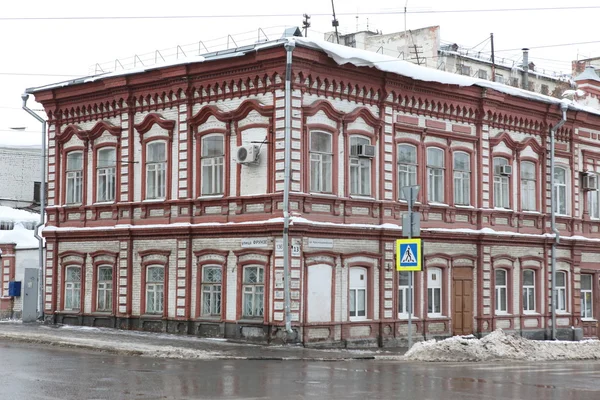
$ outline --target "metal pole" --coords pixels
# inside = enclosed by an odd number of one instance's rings
[[[285,121],[284,154],[284,187],[283,210],[284,221],[283,238],[284,274],[284,286],[285,328],[287,333],[293,333],[291,326],[291,319],[289,281],[289,272],[290,266],[289,251],[290,247],[289,242],[289,225],[290,221],[289,206],[290,179],[291,161],[291,81],[292,53],[295,47],[295,42],[289,39],[284,46],[287,51],[285,85]]]
[[[412,314],[413,310],[412,297],[413,273],[412,271],[409,271],[409,277],[408,300],[408,351],[412,346]],[[412,207],[413,191],[413,186],[410,189],[410,196],[407,200],[408,205],[409,221],[410,228],[408,234],[408,239],[412,239],[413,217]]]
[[[491,72],[492,81],[495,81],[496,77],[495,68],[495,59],[494,46],[494,42],[493,33],[490,34],[491,46],[491,50],[492,74]]]
[[[38,224],[35,228],[34,236],[39,242],[38,253],[39,261],[38,284],[38,317],[44,320],[43,297],[44,277],[44,243],[43,239],[39,233],[39,228],[45,224],[46,189],[46,120],[27,107],[26,105],[29,95],[25,93],[21,95],[22,101],[22,108],[40,122],[42,123],[42,144],[41,173],[40,198],[40,220]]]
[[[550,159],[551,204],[551,230],[555,235],[555,239],[552,244],[551,251],[551,322],[552,326],[551,333],[551,339],[556,341],[556,300],[556,248],[560,241],[560,233],[556,227],[556,206],[557,204],[555,182],[555,133],[566,121],[566,114],[568,106],[566,103],[561,103],[562,119],[554,126],[550,130],[551,148]]]

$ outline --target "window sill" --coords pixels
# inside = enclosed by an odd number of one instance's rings
[[[428,313],[427,318],[432,319],[446,319],[447,317],[440,314],[429,314]]]
[[[445,203],[437,202],[433,201],[429,201],[427,204],[430,206],[445,207],[449,207],[449,205]]]
[[[466,209],[475,209],[475,207],[471,205],[465,205],[455,204],[454,206],[455,208]]]
[[[403,315],[398,315],[398,319],[401,320],[408,320],[409,316],[406,314],[401,314]],[[418,320],[419,318],[414,315],[412,315],[411,318],[411,320]]]
[[[535,311],[524,311],[523,314],[525,316],[538,316],[541,314]]]
[[[114,200],[110,201],[98,202],[93,203],[94,206],[96,206],[111,205],[115,204],[115,201]]]
[[[317,196],[327,198],[338,198],[338,196],[337,195],[332,193],[318,192],[310,192],[309,195],[312,196]]]
[[[498,312],[498,310],[495,314],[495,316],[500,317],[510,317],[513,315],[507,312]]]
[[[242,317],[239,321],[238,319],[237,323],[263,323],[264,321],[264,317],[262,316],[258,316],[260,317]]]
[[[349,317],[349,322],[367,322],[371,320],[365,317]]]
[[[224,194],[216,194],[214,195],[203,195],[198,197],[197,199],[200,200],[207,200],[220,199],[224,198]]]
[[[584,322],[597,322],[597,320],[593,318],[582,318],[581,321]]]
[[[351,193],[350,197],[351,199],[360,200],[367,200],[372,201],[376,200],[375,198],[367,195],[352,195]]]
[[[155,199],[148,199],[142,200],[142,203],[158,203],[166,201],[166,198],[157,198]]]

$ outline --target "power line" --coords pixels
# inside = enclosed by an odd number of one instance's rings
[[[31,21],[48,20],[52,21],[59,20],[142,20],[165,19],[196,19],[219,18],[258,18],[281,17],[300,17],[303,15],[294,13],[295,14],[238,14],[188,15],[156,16],[85,16],[63,17],[0,17],[1,21]],[[374,15],[385,15],[414,14],[475,13],[506,12],[552,11],[577,10],[600,9],[600,6],[580,6],[576,7],[543,7],[492,9],[469,9],[443,10],[385,11],[357,12],[335,13],[339,16]],[[327,13],[311,13],[311,16],[331,16]]]
[[[38,73],[31,73],[9,72],[0,72],[0,75],[13,76],[32,76],[53,77],[80,77],[84,76],[80,74],[78,75],[64,74],[60,74]]]
[[[589,41],[587,42],[583,42],[569,43],[550,45],[534,46],[530,46],[527,48],[532,49],[549,48],[556,47],[560,47],[577,45],[590,44],[600,43],[600,41]],[[497,50],[497,52],[514,51],[518,50],[522,50],[522,48],[512,48],[514,49],[509,49]]]

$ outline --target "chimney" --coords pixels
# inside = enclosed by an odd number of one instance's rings
[[[528,90],[529,90],[528,74],[529,66],[528,52],[529,48],[524,48],[522,49],[523,53],[523,62],[522,66],[523,70],[523,77],[522,81],[523,89]]]

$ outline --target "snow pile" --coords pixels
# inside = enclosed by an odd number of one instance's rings
[[[565,341],[543,341],[531,340],[518,336],[506,334],[503,330],[499,329],[479,340],[461,336],[457,336],[439,341],[433,340],[417,343],[405,354],[405,359],[417,361],[470,361],[511,360],[534,361],[561,360],[594,359],[600,359],[600,340],[589,340],[577,342]]]

